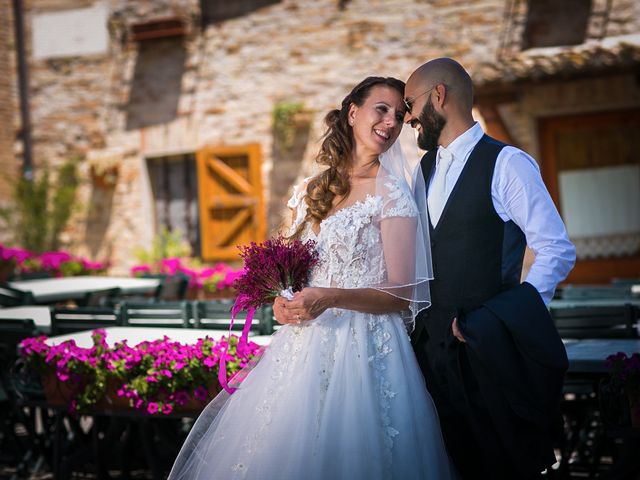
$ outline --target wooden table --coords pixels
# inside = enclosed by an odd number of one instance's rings
[[[573,340],[564,340],[569,362],[568,373],[601,374],[605,374],[608,370],[605,364],[606,358],[610,355],[619,352],[623,352],[629,355],[636,352],[640,352],[640,339],[595,339]]]
[[[610,298],[594,299],[555,299],[551,301],[549,307],[552,308],[564,308],[587,307],[616,307],[629,304],[640,308],[640,297],[633,297]]]
[[[51,323],[51,312],[49,306],[20,306],[16,307],[0,308],[0,318],[11,319],[32,319],[38,329],[44,333],[48,333],[50,331]]]
[[[18,289],[32,292],[37,303],[52,303],[61,301],[82,299],[88,292],[103,290],[113,288],[120,288],[123,294],[142,294],[155,291],[161,280],[156,278],[142,278],[95,276],[76,276],[74,277],[50,278],[9,282],[9,286]]]

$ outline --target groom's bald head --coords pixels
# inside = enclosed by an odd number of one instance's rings
[[[407,81],[407,91],[412,90],[420,91],[425,90],[439,84],[445,84],[448,94],[462,110],[470,111],[473,104],[473,86],[471,78],[464,68],[457,62],[450,58],[442,57],[430,61],[422,65],[414,71]]]

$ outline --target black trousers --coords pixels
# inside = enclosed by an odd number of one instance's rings
[[[413,347],[430,393],[437,408],[443,435],[448,452],[461,476],[465,480],[526,480],[540,477],[539,473],[523,475],[511,461],[492,423],[466,354],[466,346],[458,341],[450,332],[439,341],[430,338],[426,331],[422,331],[417,338],[412,339]]]

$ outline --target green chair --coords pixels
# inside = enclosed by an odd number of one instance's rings
[[[122,290],[118,287],[106,289],[87,292],[82,300],[78,301],[78,306],[83,307],[95,307],[110,306],[114,305],[118,296],[119,296]]]
[[[619,306],[551,307],[550,312],[557,329],[562,338],[584,339],[591,338],[636,338],[638,334],[636,327],[636,311],[632,304],[620,304]]]
[[[14,288],[5,283],[0,285],[0,306],[9,307],[27,305],[33,305],[36,303],[32,292]]]
[[[194,324],[196,328],[207,328],[228,330],[230,325],[231,311],[233,304],[233,300],[214,300],[212,301],[197,301],[193,302]],[[273,310],[269,305],[256,310],[252,321],[251,330],[261,335],[269,335],[273,333],[274,329]],[[237,314],[234,323],[233,330],[242,330],[246,319],[247,311],[242,311]]]
[[[120,314],[123,326],[165,327],[190,328],[191,307],[189,303],[185,301],[180,302],[144,303],[132,303],[124,302],[121,306]]]
[[[51,329],[52,335],[62,335],[75,332],[118,326],[121,324],[119,313],[115,308],[106,306],[100,307],[93,307],[59,308],[53,308],[51,318]]]
[[[18,345],[21,340],[37,335],[37,329],[32,319],[10,319],[0,319],[0,450],[3,462],[18,466],[26,456],[34,453],[35,425],[26,414],[25,408],[20,402],[21,392],[17,391],[14,375],[14,367],[18,358]],[[21,435],[17,433],[20,429],[27,435]]]

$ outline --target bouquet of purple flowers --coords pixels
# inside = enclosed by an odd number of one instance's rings
[[[238,353],[243,353],[247,345],[249,331],[255,310],[274,301],[277,296],[281,295],[290,298],[294,292],[302,289],[308,283],[312,268],[318,264],[319,258],[314,241],[289,240],[282,237],[278,237],[259,244],[253,242],[249,245],[239,247],[241,251],[240,255],[244,262],[244,268],[240,277],[235,280],[234,287],[238,293],[231,311],[232,315],[230,330],[238,311],[247,310],[246,321],[237,348]],[[220,359],[219,380],[221,385],[227,392],[232,393],[236,390],[228,386],[226,376],[225,355],[221,355]]]
[[[244,270],[241,276],[235,281],[234,286],[238,293],[236,304],[240,309],[259,308],[274,301],[276,297],[287,291],[291,293],[301,290],[308,283],[311,270],[319,261],[318,253],[315,249],[315,243],[311,240],[304,242],[297,240],[288,241],[281,237],[260,244],[252,243],[248,246],[240,247],[242,257],[244,261]]]

